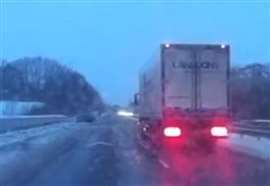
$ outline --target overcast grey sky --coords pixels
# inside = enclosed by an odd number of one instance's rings
[[[164,1],[155,1],[140,3],[133,2],[127,3],[119,1],[92,3],[88,1],[40,1],[33,3],[29,1],[0,0],[1,4],[0,24],[1,37],[0,44],[1,58],[10,60],[26,56],[42,56],[56,59],[71,66],[86,76],[89,81],[100,91],[105,100],[111,103],[125,104],[130,100],[137,89],[138,70],[149,58],[160,44],[165,42],[194,43],[229,43],[232,48],[232,64],[255,62],[270,62],[270,1],[232,1],[228,3],[209,3],[210,1],[186,3],[175,1],[168,3]]]

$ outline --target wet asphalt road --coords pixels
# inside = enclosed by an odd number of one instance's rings
[[[78,126],[62,143],[52,150],[43,152],[31,159],[40,159],[39,163],[28,164],[28,166],[19,166],[12,179],[8,179],[0,185],[21,186],[21,185],[30,186],[75,186],[79,185],[84,186],[100,185],[105,186],[168,186],[174,185],[193,186],[266,186],[270,185],[270,165],[269,161],[262,160],[229,150],[230,149],[217,148],[215,153],[211,154],[199,155],[194,154],[188,156],[173,152],[164,153],[159,157],[154,158],[149,155],[138,147],[135,136],[135,130],[136,126],[134,121],[114,116],[109,116],[103,118],[96,122],[92,123],[74,123]]]

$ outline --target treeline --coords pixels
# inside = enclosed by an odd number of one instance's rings
[[[51,113],[66,114],[74,114],[92,111],[102,111],[105,107],[99,94],[87,81],[81,74],[51,59],[38,57],[34,58],[24,58],[13,61],[4,61],[0,62],[0,100],[29,101],[41,102],[45,104],[45,107],[33,110],[31,114]],[[265,64],[255,63],[240,67],[233,67],[231,71],[231,93],[232,113],[235,118],[247,119],[252,118],[270,118],[270,64]]]
[[[26,101],[36,101],[45,103],[45,107],[33,110],[31,114],[48,114],[52,113],[65,114],[74,114],[96,110],[100,111],[105,107],[100,96],[97,91],[93,88],[81,74],[61,64],[54,60],[38,57],[33,58],[24,58],[13,61],[2,61],[0,68],[0,99],[3,100]]]
[[[255,63],[251,64],[241,67],[234,67],[231,72],[231,88],[232,110],[233,116],[237,118],[247,119],[254,118],[270,118],[270,64],[265,64]]]

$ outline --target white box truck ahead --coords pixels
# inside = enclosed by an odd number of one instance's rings
[[[161,148],[169,144],[188,147],[192,145],[205,148],[212,147],[216,139],[221,138],[228,137],[228,126],[230,123],[229,74],[230,70],[230,46],[221,44],[220,45],[206,44],[162,44],[160,48],[153,58],[145,65],[140,73],[139,82],[139,92],[135,97],[139,119],[139,137],[141,141],[150,143],[154,147]]]

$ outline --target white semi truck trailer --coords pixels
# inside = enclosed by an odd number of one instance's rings
[[[231,122],[230,113],[229,79],[230,65],[230,49],[229,45],[217,44],[162,44],[155,56],[144,67],[140,74],[139,81],[139,91],[135,96],[135,101],[137,108],[139,122],[138,133],[139,140],[148,147],[164,148],[169,145],[179,147],[200,147],[211,150],[215,143],[216,139],[223,138],[228,136],[228,127]]]

